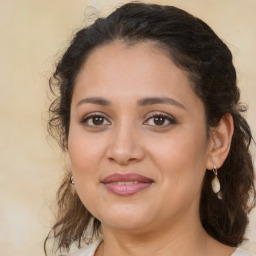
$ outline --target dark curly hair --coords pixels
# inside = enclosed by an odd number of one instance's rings
[[[68,150],[67,141],[69,133],[71,99],[77,75],[82,65],[90,53],[99,46],[106,45],[116,40],[120,40],[126,44],[134,44],[145,41],[151,41],[166,52],[179,68],[187,71],[195,92],[204,104],[206,115],[206,125],[209,133],[211,127],[217,127],[222,116],[228,113],[232,114],[234,125],[234,133],[232,139],[230,151],[224,163],[220,169],[219,178],[223,188],[223,200],[219,200],[211,189],[212,172],[205,173],[201,195],[200,208],[200,216],[203,227],[209,235],[224,244],[231,246],[238,246],[244,239],[244,235],[248,220],[248,214],[255,205],[254,171],[249,148],[252,138],[250,128],[241,114],[247,108],[239,103],[240,95],[236,79],[236,72],[232,62],[232,54],[226,45],[213,31],[210,27],[201,20],[176,7],[152,4],[134,3],[128,3],[117,9],[106,18],[99,18],[90,26],[80,30],[76,35],[57,66],[54,74],[50,81],[50,87],[53,92],[57,93],[57,97],[49,108],[50,117],[48,127],[50,134],[54,136],[64,151]],[[100,231],[100,222],[92,216],[84,206],[76,193],[72,189],[70,183],[70,171],[65,177],[58,191],[58,214],[56,223],[46,239],[45,244],[52,236],[57,242],[57,248],[61,250],[68,250],[74,241],[79,247],[86,241],[86,232],[91,227],[92,231],[91,236],[97,235]]]

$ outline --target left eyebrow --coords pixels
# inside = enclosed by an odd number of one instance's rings
[[[137,102],[139,106],[153,105],[156,104],[167,104],[176,106],[181,108],[186,109],[184,105],[181,103],[177,101],[172,98],[166,97],[148,97],[150,98],[145,98],[141,99]]]

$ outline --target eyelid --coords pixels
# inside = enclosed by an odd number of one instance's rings
[[[145,125],[151,126],[155,126],[159,128],[164,128],[174,124],[177,124],[177,120],[171,115],[164,112],[156,111],[152,111],[145,116],[144,119],[147,119],[142,123]],[[109,117],[105,113],[101,112],[93,112],[85,115],[80,119],[80,123],[88,126],[89,127],[100,127],[112,124]],[[91,125],[85,123],[91,118],[94,118],[92,117],[103,117],[108,123],[109,124],[95,125]],[[169,123],[164,125],[152,125],[146,123],[152,118],[155,118],[153,117],[162,117],[166,119]]]
[[[91,119],[89,118],[98,117],[102,117],[106,120],[107,120],[110,125],[112,123],[108,120],[110,119],[105,113],[99,112],[91,112],[93,113],[89,113],[85,115],[82,115],[84,116],[80,119],[80,123],[83,124],[85,124],[87,120]]]
[[[177,122],[176,118],[175,118],[171,115],[164,112],[160,112],[158,111],[156,112],[151,112],[145,117],[146,121],[145,120],[144,124],[149,120],[154,117],[160,117],[158,116],[165,118],[169,121],[169,124],[167,125],[162,125],[162,127],[166,127],[172,124],[177,124]],[[159,125],[158,127],[160,128],[161,126]],[[157,126],[156,124],[155,126]]]

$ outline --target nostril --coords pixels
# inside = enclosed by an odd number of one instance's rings
[[[109,160],[112,162],[116,162],[121,165],[127,165],[132,162],[137,161],[137,159],[136,158],[132,158],[123,156],[118,155],[120,156],[110,157],[109,156]]]
[[[112,148],[113,149],[109,149],[106,155],[110,162],[116,162],[121,165],[127,165],[133,162],[140,161],[144,158],[144,154],[143,150],[138,148],[134,148],[130,150],[119,150]]]

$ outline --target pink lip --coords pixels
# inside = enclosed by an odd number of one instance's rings
[[[102,181],[102,182],[109,191],[115,194],[123,196],[133,195],[134,194],[149,187],[149,186],[153,184],[153,180],[144,176],[135,173],[131,173],[125,174],[116,173],[105,177]]]

